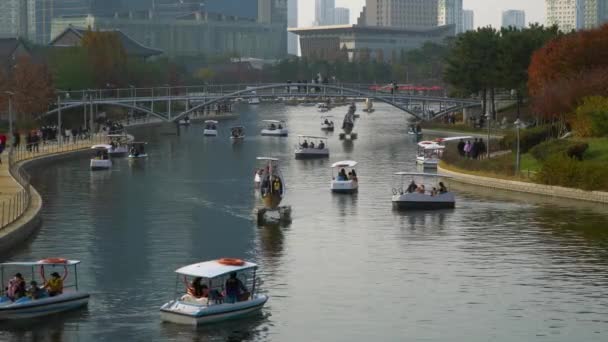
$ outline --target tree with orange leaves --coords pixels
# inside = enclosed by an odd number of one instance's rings
[[[94,74],[96,84],[100,87],[105,87],[109,84],[115,86],[124,86],[127,66],[127,55],[117,32],[109,31],[93,31],[89,29],[84,35],[82,39],[82,45],[87,51]]]

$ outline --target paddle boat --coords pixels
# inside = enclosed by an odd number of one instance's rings
[[[206,120],[204,123],[205,127],[203,133],[204,136],[217,136],[218,134],[217,127],[219,123],[217,122],[219,121],[211,120]]]
[[[355,102],[352,102],[349,107],[349,112],[352,112],[353,118],[356,118],[354,119],[360,118],[360,115],[356,113],[357,108]]]
[[[333,117],[334,116],[322,116],[321,119],[322,119],[321,126],[321,130],[326,131],[334,131],[334,122],[332,121]]]
[[[416,159],[416,163],[426,168],[437,168],[438,163],[442,156],[446,147],[434,141],[422,141],[418,143],[418,149]]]
[[[216,260],[208,261],[185,266],[176,270],[177,276],[177,284],[183,280],[186,289],[176,292],[180,293],[179,297],[164,304],[160,309],[162,321],[188,325],[203,325],[238,318],[259,311],[268,300],[268,296],[258,293],[256,272],[258,267],[255,263],[231,258],[223,258]]]
[[[339,135],[340,140],[343,140],[348,138],[352,140],[356,139],[357,137],[357,133],[353,133],[354,126],[355,124],[355,119],[354,112],[351,108],[349,110],[345,116],[343,122],[342,128],[344,132]]]
[[[148,154],[145,152],[145,148],[146,142],[131,142],[129,145],[129,153],[128,158],[132,159],[147,158]]]
[[[453,209],[455,206],[455,197],[453,193],[449,192],[447,188],[442,182],[438,182],[439,178],[450,178],[439,174],[403,172],[399,172],[394,175],[401,176],[401,184],[399,188],[393,188],[393,194],[392,198],[393,208],[399,210],[426,210]],[[424,179],[434,179],[436,184],[424,184]],[[405,180],[410,179],[412,180],[406,187]]]
[[[127,157],[129,150],[128,144],[134,140],[134,136],[129,134],[124,133],[122,134],[114,134],[108,135],[109,142],[110,148],[108,149],[108,153],[111,158],[122,157]]]
[[[348,194],[358,192],[358,178],[354,168],[358,163],[355,161],[340,161],[332,164],[332,179],[330,187],[333,193],[344,193]],[[336,171],[334,174],[334,170]]]
[[[370,98],[366,98],[365,102],[365,106],[367,106],[362,110],[368,113],[372,113],[376,110],[373,107],[373,100]]]
[[[329,157],[329,150],[327,142],[327,138],[322,137],[299,135],[298,138],[298,143],[295,148],[295,159],[304,159],[325,158]],[[319,142],[315,145],[314,141],[318,141]]]
[[[255,95],[257,95],[256,91],[251,91],[251,93],[250,93],[252,96],[248,98],[247,102],[248,102],[249,105],[257,105],[261,103],[260,98]]]
[[[324,103],[321,103],[317,104],[318,111],[322,113],[323,113],[327,112],[331,110],[330,106],[326,103],[322,102]]]
[[[2,284],[9,284],[0,297],[0,320],[13,320],[26,319],[64,312],[86,306],[89,300],[90,295],[84,292],[80,292],[78,288],[77,266],[81,261],[58,258],[49,258],[38,261],[30,262],[8,262],[0,264],[0,276]],[[31,277],[27,283],[23,277],[19,280],[16,276],[9,281],[7,271],[28,270],[22,274]],[[18,284],[21,280],[29,287],[25,295],[21,297]],[[69,268],[73,268],[74,281],[68,285],[67,281]],[[51,286],[47,289],[40,287],[55,282],[60,282],[56,289]],[[47,280],[48,275],[54,279],[49,282]],[[56,273],[56,278],[52,276]],[[63,273],[62,277],[59,272]]]
[[[422,135],[422,129],[419,124],[410,124],[408,128],[408,135],[413,135],[418,136]]]
[[[95,155],[90,161],[90,168],[92,171],[103,170],[107,170],[111,169],[112,165],[112,161],[109,157],[108,151],[113,147],[111,145],[103,144],[98,144],[100,145],[95,145],[90,148],[95,151]]]
[[[185,117],[179,120],[178,123],[180,125],[185,126],[189,126],[190,124],[190,118],[187,116],[185,116]]]
[[[233,126],[235,127],[231,127],[231,134],[230,138],[233,142],[237,141],[241,141],[244,140],[245,137],[244,128],[243,126]]]
[[[261,136],[266,136],[287,137],[288,135],[288,131],[287,126],[285,121],[279,120],[266,120],[262,121],[266,124],[266,128],[261,131]]]
[[[268,157],[258,157],[257,160],[265,163],[267,165],[259,171],[262,171],[259,175],[260,179],[260,193],[265,209],[277,209],[286,193],[286,184],[279,167],[279,159]]]

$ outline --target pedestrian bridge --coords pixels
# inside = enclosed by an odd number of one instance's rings
[[[173,87],[167,86],[151,88],[93,89],[65,92],[59,92],[54,108],[42,115],[58,115],[59,126],[61,122],[61,112],[73,108],[84,107],[86,122],[86,112],[93,113],[100,106],[117,106],[156,117],[167,122],[175,122],[190,114],[220,103],[252,98],[271,99],[278,101],[286,101],[296,98],[324,100],[330,98],[337,98],[353,100],[367,98],[390,105],[420,120],[431,120],[450,113],[468,108],[480,106],[480,101],[445,97],[434,94],[421,95],[402,92],[392,92],[390,86],[383,87],[377,85],[349,84],[273,83],[271,84],[247,84],[213,85]],[[90,118],[96,116],[89,114]]]

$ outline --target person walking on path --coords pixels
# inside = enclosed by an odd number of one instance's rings
[[[463,139],[460,139],[460,141],[457,146],[458,152],[461,157],[463,157],[465,156],[465,152],[464,147],[465,149],[465,143]]]
[[[479,159],[484,159],[487,154],[487,147],[485,143],[482,138],[480,138],[478,143],[479,147],[478,155]]]
[[[473,143],[472,144],[470,153],[472,159],[477,159],[479,151],[479,145],[478,140],[479,139],[475,138]]]

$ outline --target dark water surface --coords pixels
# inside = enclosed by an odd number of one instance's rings
[[[89,308],[68,315],[20,324],[0,324],[0,341],[10,341],[382,341],[607,341],[608,335],[608,207],[490,190],[453,184],[459,198],[455,211],[396,213],[391,210],[391,189],[397,182],[392,172],[414,170],[415,145],[407,135],[403,114],[378,104],[375,114],[363,114],[356,127],[360,139],[351,144],[338,141],[337,132],[330,136],[331,160],[295,161],[292,154],[297,134],[319,134],[319,115],[314,108],[264,105],[257,108],[241,107],[241,120],[221,123],[221,137],[204,139],[200,124],[183,129],[180,136],[165,134],[176,129],[171,125],[133,131],[138,140],[148,141],[149,160],[141,161],[118,160],[111,172],[89,172],[87,158],[69,160],[34,170],[33,182],[44,198],[43,227],[31,242],[20,248],[10,260],[36,260],[55,255],[84,261],[79,271],[81,289],[92,292]],[[242,320],[201,328],[160,323],[158,308],[173,296],[175,284],[174,270],[182,265],[225,256],[240,257],[259,262],[263,279],[261,289],[271,297],[262,313]],[[258,202],[252,187],[252,177],[258,155],[280,156],[289,189],[284,203],[293,206],[293,223],[287,227],[256,227],[252,213]],[[353,196],[337,196],[329,193],[330,163],[346,158],[359,161],[360,194]],[[286,139],[259,137],[260,119],[288,119],[292,135]],[[232,145],[228,138],[230,124],[244,124],[248,135],[244,144]],[[339,122],[345,108],[333,110]]]

